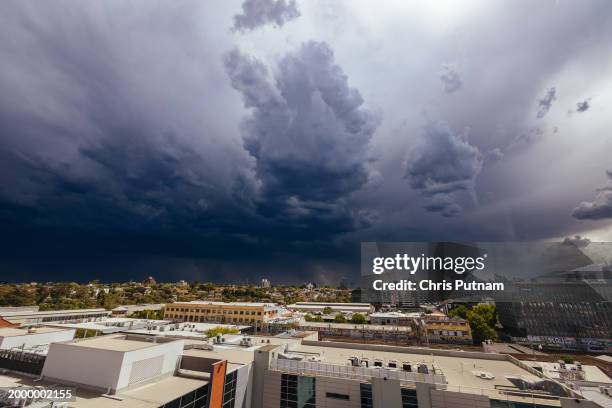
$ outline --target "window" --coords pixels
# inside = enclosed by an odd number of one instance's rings
[[[328,392],[326,394],[326,398],[336,399],[341,400],[350,400],[350,396],[345,394],[341,394]]]
[[[224,388],[224,392],[222,404],[222,408],[230,408],[234,406],[235,396],[236,392],[237,374],[236,370],[231,373],[226,375]]]
[[[317,380],[313,377],[300,376],[287,374],[282,374],[281,379],[281,389],[280,408],[316,408],[315,382]]]
[[[361,383],[360,385],[361,407],[362,408],[372,408],[373,406],[372,391],[372,385],[368,383]]]
[[[190,392],[189,392],[178,398],[160,407],[161,408],[207,408],[208,386],[209,385],[205,385],[195,390]]]
[[[418,408],[418,401],[415,389],[403,388],[401,388],[402,408]]]

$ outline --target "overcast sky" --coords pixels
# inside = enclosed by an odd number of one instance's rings
[[[47,2],[5,0],[0,9],[0,280],[127,280],[152,275],[163,281],[179,280],[255,282],[264,276],[275,282],[337,283],[341,276],[357,277],[360,241],[482,241],[559,239],[579,234],[594,240],[612,240],[612,4],[609,0],[563,1],[297,1],[288,0]]]

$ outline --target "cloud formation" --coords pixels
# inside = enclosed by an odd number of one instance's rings
[[[233,87],[242,94],[244,105],[252,111],[242,124],[244,147],[255,160],[255,174],[261,185],[258,197],[261,211],[272,202],[277,206],[277,215],[306,220],[321,216],[326,219],[337,218],[353,218],[346,205],[346,199],[365,185],[370,178],[368,144],[380,121],[364,105],[364,101],[359,91],[349,86],[347,74],[334,61],[334,55],[327,43],[310,41],[283,57],[272,72],[259,60],[235,50],[225,56],[225,67]]]
[[[538,107],[537,118],[540,119],[544,118],[551,108],[554,100],[556,100],[556,88],[551,86],[547,91],[544,97],[538,101]]]
[[[483,162],[483,156],[478,148],[468,143],[466,135],[454,133],[445,122],[438,122],[428,124],[420,144],[410,152],[405,162],[405,176],[409,181],[412,188],[430,199],[425,207],[429,211],[438,212],[446,216],[454,216],[459,214],[461,208],[453,199],[453,193],[460,191],[473,192],[475,180],[482,168]]]
[[[441,70],[439,74],[439,77],[444,86],[445,93],[453,93],[461,89],[462,85],[462,81],[460,76],[456,69],[453,65],[449,64],[444,64],[441,66]]]
[[[590,109],[590,104],[591,98],[588,98],[583,101],[577,102],[576,104],[576,108],[574,109],[570,109],[568,112],[568,116],[571,116],[570,117],[575,113],[583,113]]]
[[[582,220],[596,220],[612,218],[612,186],[599,188],[594,200],[590,202],[585,201],[580,203],[572,212],[572,217]],[[606,174],[612,181],[612,171],[607,170]]]
[[[245,0],[242,5],[242,13],[234,16],[233,30],[242,32],[251,31],[257,28],[270,24],[281,27],[286,23],[299,17],[301,13],[297,5],[296,0]]]
[[[564,245],[570,245],[575,246],[580,248],[587,247],[591,242],[590,238],[579,236],[581,235],[576,235],[572,237],[566,237],[563,242]]]

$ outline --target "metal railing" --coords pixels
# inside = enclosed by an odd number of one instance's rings
[[[420,382],[436,384],[446,384],[446,379],[444,375],[438,374],[426,374],[414,372],[409,372],[395,369],[364,367],[357,367],[346,365],[318,362],[313,362],[284,359],[271,359],[269,367],[270,370],[302,375],[321,376],[367,381],[374,377],[379,378],[395,379],[404,382]]]

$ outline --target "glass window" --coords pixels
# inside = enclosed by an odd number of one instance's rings
[[[282,374],[281,381],[281,397],[280,404],[281,408],[316,408],[316,397],[315,390],[316,386],[314,377],[298,376],[296,375]]]
[[[418,402],[416,393],[416,389],[402,388],[401,389],[402,407],[405,408],[418,408]]]
[[[372,385],[368,383],[361,383],[360,385],[361,407],[362,408],[372,408],[373,406],[372,393]]]

